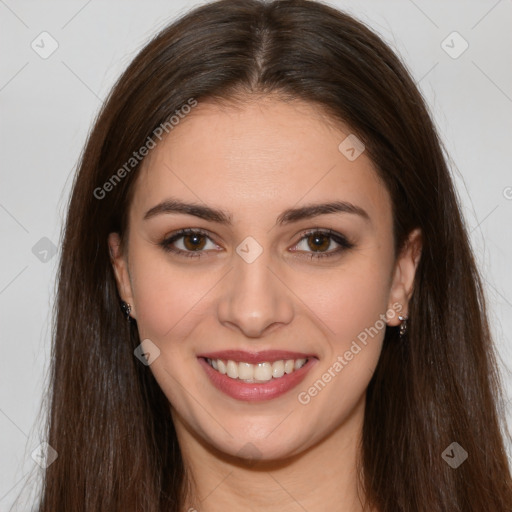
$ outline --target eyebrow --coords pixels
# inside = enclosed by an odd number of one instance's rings
[[[276,221],[276,225],[285,225],[306,219],[310,219],[321,215],[337,213],[347,213],[357,215],[371,224],[371,220],[369,214],[362,208],[349,202],[343,201],[334,201],[334,202],[311,204],[296,208],[291,208],[286,210],[279,215]],[[229,226],[232,225],[232,217],[230,213],[222,210],[195,203],[188,203],[173,199],[167,199],[147,211],[143,218],[147,220],[162,214],[185,214],[194,216],[206,220]]]

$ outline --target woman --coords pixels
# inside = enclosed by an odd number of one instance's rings
[[[59,456],[47,469],[39,511],[74,510],[215,511],[219,510],[398,511],[503,511],[512,509],[511,477],[501,431],[500,384],[480,280],[439,141],[420,94],[401,62],[375,34],[351,17],[315,1],[222,0],[195,9],[164,30],[142,50],[116,84],[90,133],[73,189],[64,236],[55,326],[48,442]]]

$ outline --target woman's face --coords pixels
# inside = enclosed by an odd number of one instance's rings
[[[226,454],[274,459],[295,455],[349,425],[360,430],[365,393],[379,358],[386,325],[399,325],[398,315],[406,313],[418,255],[411,250],[394,259],[391,201],[368,156],[354,142],[349,129],[334,128],[321,117],[316,107],[302,102],[285,103],[269,97],[235,108],[202,101],[146,158],[136,183],[129,215],[129,229],[123,253],[116,233],[109,238],[121,298],[131,304],[145,352],[151,354],[149,369],[169,400],[181,445],[192,439]],[[193,232],[174,235],[184,228]]]

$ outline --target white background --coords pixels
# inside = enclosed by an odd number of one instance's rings
[[[28,474],[38,475],[39,468],[29,454],[41,443],[42,394],[46,385],[50,345],[50,323],[54,292],[54,281],[59,252],[47,262],[42,262],[31,250],[45,236],[59,249],[59,239],[74,169],[93,119],[115,79],[154,33],[199,2],[175,1],[42,1],[0,0],[0,46],[2,53],[0,68],[0,224],[2,245],[0,271],[0,433],[0,512],[9,511]],[[491,323],[496,340],[508,396],[512,395],[511,361],[512,295],[512,244],[511,229],[512,207],[512,1],[430,1],[422,0],[378,1],[362,0],[328,2],[351,13],[375,29],[401,55],[424,94],[451,159],[451,166],[488,296]],[[47,59],[41,58],[30,45],[45,30],[58,42],[58,49]],[[440,45],[455,30],[470,44],[464,53],[453,60]],[[457,50],[463,42],[452,37],[446,41]]]

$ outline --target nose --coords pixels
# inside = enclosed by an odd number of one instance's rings
[[[227,327],[238,330],[248,338],[256,338],[261,337],[291,322],[294,314],[293,299],[293,294],[286,284],[285,276],[271,265],[268,251],[264,251],[261,255],[250,263],[235,254],[233,260],[233,267],[224,280],[221,289],[221,297],[218,303],[218,320]]]

